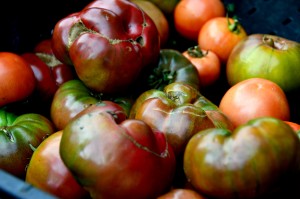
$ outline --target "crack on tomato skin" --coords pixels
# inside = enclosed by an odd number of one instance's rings
[[[127,138],[137,147],[158,157],[161,158],[165,158],[169,156],[169,151],[168,142],[166,138],[165,141],[165,146],[166,146],[164,151],[161,153],[156,153],[156,152],[149,149],[148,147],[144,146],[136,141],[132,136],[128,135],[124,129],[122,129],[121,133]]]
[[[105,35],[90,29],[85,26],[82,20],[80,20],[72,26],[69,32],[68,42],[67,47],[67,49],[69,49],[73,42],[81,35],[85,33],[93,33],[98,34],[103,38],[107,39],[108,40],[110,44],[115,45],[124,42],[128,42],[134,45],[140,44],[138,45],[142,46],[146,45],[145,44],[143,36],[142,36],[145,31],[145,28],[149,27],[149,25],[146,20],[145,12],[139,7],[136,8],[141,12],[141,13],[143,21],[141,25],[143,27],[142,28],[141,32],[137,38],[134,39],[130,38],[132,39],[123,40],[115,38],[110,38]],[[106,15],[104,15],[105,18],[108,22],[108,18],[110,18]],[[128,26],[130,26],[130,22],[129,21]]]
[[[55,56],[49,54],[43,53],[35,53],[36,56],[40,58],[43,62],[47,64],[47,66],[52,67],[54,67],[60,64],[61,64],[63,63],[58,60],[58,58],[57,60]]]

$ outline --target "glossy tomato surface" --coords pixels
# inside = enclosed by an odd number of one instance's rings
[[[128,88],[145,68],[158,59],[160,44],[158,31],[154,22],[146,13],[135,4],[126,0],[112,0],[108,1],[102,0],[97,0],[90,3],[80,11],[69,15],[59,21],[55,26],[53,32],[52,43],[53,51],[57,58],[64,63],[74,65],[78,77],[83,81],[86,86],[95,91],[106,93],[119,93]]]
[[[122,97],[115,97],[105,96],[101,93],[95,93],[86,87],[83,82],[77,79],[76,79],[63,83],[58,89],[54,96],[50,109],[50,116],[57,129],[62,130],[66,126],[68,122],[72,119],[79,113],[88,108],[92,105],[96,104],[99,106],[112,110],[120,110],[125,111],[127,117],[132,102],[130,98]]]
[[[220,59],[217,55],[217,54],[210,50],[206,50],[202,49],[198,46],[188,48],[185,52],[184,50],[183,55],[190,60],[192,64],[196,67],[198,74],[199,78],[200,90],[202,87],[206,87],[213,84],[214,83],[220,78],[221,72],[221,63]]]
[[[24,59],[19,55],[15,53],[9,52],[0,52],[0,72],[1,70],[0,77],[1,81],[0,88],[0,107],[14,102],[18,102],[24,100],[30,96],[33,92],[36,86],[36,82],[34,74],[30,66],[25,59]]]
[[[251,78],[246,80],[245,80],[238,83],[228,89],[223,96],[220,102],[219,107],[228,117],[236,127],[247,122],[248,120],[263,116],[269,116],[277,118],[283,120],[290,120],[290,106],[285,93],[277,84],[269,80],[261,78]]]
[[[222,63],[226,64],[229,56],[233,48],[242,40],[248,36],[243,26],[235,19],[223,16],[224,17],[216,17],[209,20],[204,24],[199,32],[198,37],[198,45],[203,49],[212,51],[217,54]]]
[[[0,111],[0,168],[12,174],[21,178],[24,178],[26,173],[26,168],[28,164],[33,153],[33,148],[37,148],[41,142],[56,131],[55,130],[53,123],[47,118],[42,115],[33,113],[28,113],[20,115],[17,115],[2,108]]]
[[[205,22],[212,18],[216,17],[225,16],[225,7],[222,1],[218,0],[180,0],[177,4],[174,10],[174,20],[175,30],[185,38],[189,40],[197,41],[198,35],[200,30]]]
[[[153,131],[147,124],[140,120],[128,119],[119,116],[125,116],[125,112],[120,112],[117,114],[110,110],[99,109],[96,104],[83,111],[71,121],[67,125],[64,129],[60,146],[60,154],[63,161],[79,181],[82,186],[90,193],[92,198],[154,198],[163,193],[170,188],[174,176],[176,160],[172,149],[161,132]]]
[[[36,187],[53,195],[62,199],[73,199],[88,198],[88,192],[81,187],[76,180],[68,168],[66,167],[61,159],[59,152],[59,147],[62,135],[62,131],[57,131],[45,139],[35,150],[31,158],[28,166],[26,172],[26,177],[25,181]]]
[[[286,92],[296,90],[300,88],[300,73],[296,72],[300,70],[300,43],[274,35],[264,34],[252,34],[247,37],[237,44],[230,55],[226,67],[226,74],[229,84],[233,85],[245,79],[256,77],[268,79],[276,83]]]
[[[184,156],[184,170],[189,181],[193,186],[197,190],[213,198],[227,199],[238,198],[243,199],[266,198],[265,195],[273,191],[280,183],[284,184],[284,179],[293,179],[294,172],[298,172],[299,158],[299,150],[300,144],[299,139],[290,126],[281,120],[270,117],[262,117],[250,121],[232,131],[224,129],[209,129],[201,131],[192,137],[187,145]]]

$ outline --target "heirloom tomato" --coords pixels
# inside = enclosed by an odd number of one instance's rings
[[[170,188],[175,171],[176,160],[172,148],[167,141],[163,133],[153,131],[143,120],[127,119],[125,111],[103,110],[96,103],[77,115],[74,119],[69,122],[63,130],[60,146],[60,154],[63,161],[78,181],[90,194],[92,198],[112,198],[116,199],[120,198],[146,198],[155,198],[163,193]]]
[[[81,187],[61,159],[59,152],[59,147],[62,135],[62,131],[57,131],[45,139],[35,150],[31,158],[28,166],[26,170],[26,176],[25,181],[33,186],[51,194],[62,199],[74,199],[87,198],[88,192]]]
[[[119,93],[128,88],[145,68],[158,59],[160,44],[158,31],[154,22],[146,13],[135,4],[126,0],[94,0],[80,11],[69,15],[63,18],[57,22],[54,28],[52,36],[52,43],[53,51],[56,56],[61,62],[74,65],[77,74],[80,80],[89,88],[97,92],[110,93]]]
[[[300,88],[300,72],[296,72],[300,70],[300,43],[274,35],[264,34],[252,34],[245,38],[236,45],[229,56],[226,68],[226,74],[229,84],[233,85],[245,79],[256,77],[268,79],[278,84],[285,92],[293,91]]]
[[[74,71],[73,67],[62,63],[57,59],[53,53],[51,46],[51,39],[46,39],[37,44],[33,52],[28,52],[21,55],[30,65],[34,73],[37,83],[34,94],[39,100],[41,99],[47,103],[51,101],[54,94],[58,88],[61,84],[76,77],[75,71]]]
[[[42,115],[33,113],[29,113],[18,115],[6,110],[6,107],[0,109],[0,168],[20,178],[24,178],[26,173],[26,168],[29,162],[35,148],[50,135],[55,132],[54,124],[48,119]]]
[[[148,90],[143,93],[137,98],[130,111],[130,118],[142,120],[154,129],[164,133],[174,150],[176,155],[181,156],[186,144],[191,137],[196,133],[201,130],[214,127],[223,128],[232,128],[231,122],[228,119],[218,108],[218,107],[211,102],[202,95],[201,95],[197,89],[187,84],[176,82],[178,83],[173,83],[166,86],[163,91],[155,89]]]
[[[199,78],[200,89],[202,86],[204,87],[208,86],[214,83],[219,79],[221,72],[221,62],[217,54],[210,50],[205,50],[201,49],[199,46],[189,47],[186,51],[182,52],[184,56],[190,60],[192,64],[196,67]]]
[[[58,89],[54,96],[50,109],[50,115],[52,120],[54,124],[58,130],[62,130],[70,120],[76,116],[80,112],[94,104],[99,103],[105,108],[105,107],[112,110],[124,110],[128,115],[131,105],[130,99],[118,97],[112,98],[103,96],[101,93],[97,93],[93,92],[83,84],[83,82],[77,79],[76,79],[63,83]],[[112,104],[113,101],[117,102]],[[114,104],[118,104],[117,106]]]
[[[174,25],[177,32],[184,37],[190,40],[197,41],[199,32],[205,22],[212,18],[218,17],[225,16],[225,8],[223,2],[219,0],[181,0],[176,5],[174,11]]]
[[[160,52],[158,62],[149,73],[146,74],[147,78],[141,77],[148,82],[145,83],[147,84],[146,88],[153,89],[163,90],[166,85],[176,82],[182,82],[190,85],[198,89],[199,89],[199,79],[196,67],[192,63],[189,59],[184,56],[180,51],[173,49],[161,49]]]
[[[36,82],[34,74],[30,66],[24,58],[17,54],[10,52],[0,52],[0,72],[1,70],[0,77],[1,81],[0,88],[0,107],[11,103],[16,102],[22,101],[28,98],[33,92],[36,86]]]
[[[265,116],[269,116],[277,118],[283,120],[290,120],[290,109],[288,101],[286,95],[282,89],[275,83],[269,80],[261,78],[251,78],[246,80],[245,80],[238,83],[228,89],[221,99],[219,107],[232,122],[235,127],[245,123],[249,120],[258,117]]]
[[[198,132],[189,141],[186,147],[184,155],[184,170],[189,182],[192,184],[195,189],[211,198],[228,199],[243,199],[266,198],[265,196],[282,184],[284,184],[284,180],[298,172],[300,143],[299,139],[290,126],[281,120],[271,117],[261,117],[252,120],[245,124],[240,126],[232,131],[227,129],[213,128]]]
[[[245,38],[247,34],[245,30],[241,24],[235,18],[231,18],[223,16],[221,17],[216,17],[209,20],[203,25],[198,35],[198,45],[203,49],[212,51],[217,54],[220,59],[222,63],[226,63],[231,52],[235,45]]]

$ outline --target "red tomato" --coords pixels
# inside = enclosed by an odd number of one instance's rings
[[[269,80],[261,78],[251,78],[240,82],[229,88],[222,98],[219,106],[220,110],[224,112],[236,127],[247,122],[248,120],[264,116],[269,116],[288,121],[290,118],[290,111],[288,101],[286,96],[282,89],[275,83]]]
[[[174,23],[175,27],[179,34],[180,34],[186,38],[192,40],[197,41],[198,35],[201,28],[206,21],[215,17],[225,16],[225,8],[223,3],[219,0],[181,0],[176,6],[174,10]]]
[[[36,82],[34,74],[29,64],[20,56],[14,53],[8,52],[0,52],[0,77],[1,81],[0,88],[0,107],[13,102],[21,101],[25,99],[32,94],[36,86]]]
[[[80,186],[67,168],[62,161],[59,152],[59,146],[61,139],[62,135],[62,131],[57,131],[57,132],[46,138],[37,148],[34,152],[27,169],[25,181],[40,189],[63,199],[83,198],[89,194]]]
[[[210,50],[216,53],[219,57],[223,63],[226,63],[231,52],[234,46],[240,41],[247,36],[247,34],[242,26],[238,22],[238,21],[231,18],[223,17],[217,17],[207,21],[202,27],[199,32],[198,39],[198,45],[203,49]]]
[[[183,55],[191,61],[191,62],[196,68],[198,72],[200,84],[200,88],[202,86],[204,87],[212,84],[220,77],[221,69],[221,63],[218,57],[214,52],[207,50],[200,49],[198,45],[195,47],[189,48],[189,49],[183,52]]]
[[[36,97],[40,100],[47,102],[51,101],[56,91],[61,84],[67,81],[75,78],[76,76],[73,66],[68,65],[64,64],[57,60],[52,51],[51,44],[51,39],[46,39],[37,44],[33,53],[25,53],[21,55],[30,65],[34,73],[37,82],[35,91]]]

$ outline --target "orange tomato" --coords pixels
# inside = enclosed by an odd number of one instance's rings
[[[223,3],[219,0],[181,0],[176,6],[174,10],[174,24],[175,28],[179,34],[188,39],[192,40],[197,41],[198,35],[201,28],[206,21],[215,17],[225,16],[225,7]]]
[[[290,111],[288,101],[286,96],[283,90],[275,83],[269,80],[261,78],[251,78],[240,82],[236,84],[229,88],[223,96],[220,102],[219,108],[232,122],[235,127],[243,124],[247,122],[248,120],[264,116],[269,116],[288,121],[290,118]]]
[[[60,142],[62,135],[62,131],[58,131],[48,137],[38,146],[34,152],[26,171],[26,182],[44,191],[49,193],[62,199],[76,199],[85,198],[88,196],[88,192],[83,189],[77,182],[71,173],[67,168],[63,162],[59,154],[59,148]]]
[[[199,46],[195,46],[190,48],[182,53],[185,57],[189,59],[191,62],[196,68],[198,72],[200,84],[200,88],[201,86],[205,87],[212,84],[220,77],[221,69],[221,63],[218,57],[214,52],[207,50],[200,49],[200,47]]]
[[[242,25],[238,23],[236,19],[225,17],[217,17],[207,21],[202,27],[198,35],[198,45],[203,49],[210,50],[216,53],[219,57],[222,63],[226,63],[231,52],[234,46],[240,41],[248,35]]]
[[[1,81],[0,88],[0,107],[16,102],[19,102],[25,100],[33,93],[36,86],[36,80],[33,72],[31,68],[29,63],[21,56],[15,53],[11,52],[0,52],[0,77]]]

